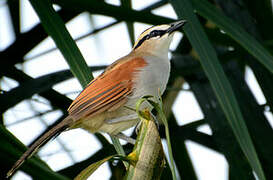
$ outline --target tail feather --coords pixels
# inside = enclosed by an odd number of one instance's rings
[[[63,120],[62,121],[47,132],[40,138],[29,147],[28,149],[20,158],[7,173],[7,178],[11,176],[23,163],[26,159],[30,158],[38,149],[52,138],[58,135],[62,132],[66,130],[70,125],[72,121],[71,117],[68,116],[68,117]]]

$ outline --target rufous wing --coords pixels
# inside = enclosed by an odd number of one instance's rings
[[[116,62],[107,68],[104,73],[103,73],[88,84],[88,85],[71,104],[68,110],[70,116],[77,120],[87,117],[91,117],[105,111],[115,110],[126,103],[129,95],[133,92],[133,80],[135,73],[148,64],[146,62],[143,58],[128,58],[126,59],[122,59]]]

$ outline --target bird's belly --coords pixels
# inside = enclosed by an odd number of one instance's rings
[[[162,59],[154,57],[149,57],[150,61],[148,61],[148,66],[143,69],[136,75],[135,86],[134,96],[135,98],[139,98],[144,96],[149,95],[155,96],[162,95],[166,88],[167,83],[169,78],[170,70],[170,64],[168,59]]]
[[[84,129],[92,133],[98,132],[102,132],[114,135],[131,127],[136,125],[139,121],[135,112],[134,111],[124,107],[120,107],[114,111],[107,111],[92,117],[83,119],[77,124],[79,125],[74,127],[74,128],[78,128],[79,127]]]
[[[125,121],[122,121],[114,123],[105,123],[100,127],[99,131],[103,132],[107,132],[108,134],[115,135],[122,131],[123,131],[132,127],[136,125],[139,121],[137,118],[135,119],[129,119]]]

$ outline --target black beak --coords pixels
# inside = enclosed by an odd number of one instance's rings
[[[170,24],[170,28],[167,29],[167,33],[171,34],[172,33],[177,30],[181,27],[184,26],[187,21],[185,20],[179,20],[181,21],[177,21],[175,22]]]

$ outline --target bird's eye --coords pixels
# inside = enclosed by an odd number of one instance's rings
[[[160,35],[160,34],[158,30],[155,30],[150,33],[150,37],[155,37]]]
[[[149,36],[150,38],[160,36],[160,37],[166,33],[166,31],[164,30],[154,30],[150,32]]]

